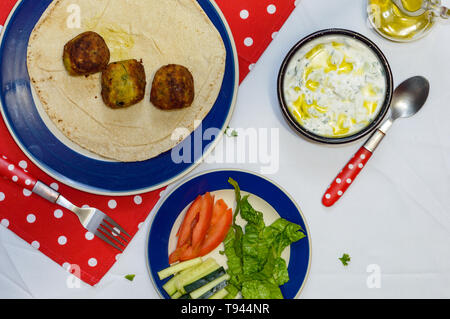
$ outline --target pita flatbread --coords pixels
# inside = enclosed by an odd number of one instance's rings
[[[176,128],[187,128],[191,133],[197,124],[208,114],[215,102],[220,91],[225,69],[226,52],[220,34],[195,0],[55,0],[44,13],[30,36],[27,59],[28,69],[32,85],[48,117],[65,136],[78,145],[105,158],[126,162],[147,160],[173,148],[181,140],[171,138]],[[63,46],[71,39],[84,31],[95,31],[104,38],[111,52],[111,62],[129,59],[142,60],[147,76],[146,96],[140,103],[124,109],[111,109],[104,104],[101,95],[101,74],[77,77],[69,76],[62,63]],[[191,107],[179,110],[163,111],[153,106],[150,101],[150,90],[154,73],[165,64],[179,64],[188,68],[194,77],[195,87],[195,98]],[[80,28],[73,27],[73,16],[79,10]]]

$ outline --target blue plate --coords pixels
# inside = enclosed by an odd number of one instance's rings
[[[301,226],[305,233],[306,237],[290,245],[290,252],[288,269],[290,278],[289,282],[280,287],[285,299],[292,299],[298,297],[308,275],[311,257],[311,247],[309,230],[301,211],[292,198],[279,186],[264,177],[248,172],[240,170],[216,170],[198,174],[184,181],[167,195],[160,205],[153,219],[148,237],[147,260],[149,269],[153,282],[162,298],[171,298],[162,287],[169,279],[160,280],[156,272],[168,267],[168,246],[173,226],[180,214],[198,195],[210,192],[225,190],[234,188],[227,182],[230,177],[237,181],[242,191],[250,193],[250,200],[254,194],[264,200],[282,217]]]
[[[52,0],[21,0],[13,10],[2,32],[0,48],[0,100],[2,114],[9,130],[16,142],[29,159],[45,172],[57,180],[75,188],[92,193],[114,195],[129,195],[154,190],[165,186],[186,174],[196,166],[201,158],[214,147],[222,135],[214,136],[206,141],[201,141],[203,153],[194,151],[194,143],[183,145],[191,140],[187,138],[179,147],[190,148],[193,159],[187,163],[174,163],[171,158],[171,150],[146,161],[129,163],[113,162],[89,157],[71,149],[59,140],[46,126],[39,113],[33,99],[26,62],[28,39],[34,27]],[[209,128],[225,129],[231,117],[236,99],[238,84],[238,70],[236,50],[230,29],[220,10],[215,3],[207,0],[198,0],[198,2],[218,30],[224,42],[227,54],[224,78],[220,93],[212,109],[197,129],[189,137],[200,136]],[[8,150],[3,150],[6,156]]]

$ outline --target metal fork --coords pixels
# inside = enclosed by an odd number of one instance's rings
[[[63,196],[53,189],[38,180],[33,188],[32,192],[71,211],[76,214],[84,228],[107,243],[122,252],[131,237],[122,227],[111,218],[97,208],[81,208],[74,205]]]
[[[128,243],[131,237],[118,223],[101,211],[95,208],[82,208],[78,207],[73,204],[58,192],[40,181],[34,178],[26,171],[10,163],[5,156],[0,156],[0,174],[3,178],[7,179],[53,203],[55,203],[71,211],[76,214],[84,228],[113,247],[122,252]]]

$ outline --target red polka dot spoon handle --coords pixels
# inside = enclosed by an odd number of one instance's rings
[[[9,162],[6,156],[0,156],[0,176],[5,179],[18,184],[18,186],[22,187],[30,191],[32,191],[34,187],[37,182],[37,180],[30,175],[24,170],[20,166],[12,164],[13,163]]]
[[[386,133],[391,127],[394,121],[400,118],[407,118],[417,113],[426,102],[430,88],[428,80],[421,76],[415,76],[403,81],[395,90],[392,99],[390,107],[391,112],[389,117],[374,133],[347,164],[334,180],[326,191],[322,199],[323,205],[329,207],[341,198],[345,192],[353,182],[362,169],[367,163],[372,154],[383,139]]]
[[[333,205],[345,192],[353,182],[362,169],[366,164],[372,155],[372,152],[367,149],[363,146],[358,151],[337,176],[330,185],[326,191],[322,199],[323,205],[329,207]]]

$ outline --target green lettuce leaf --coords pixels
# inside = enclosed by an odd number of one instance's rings
[[[227,298],[234,298],[240,290],[244,299],[278,299],[283,297],[279,287],[289,281],[289,276],[286,262],[281,256],[282,252],[291,244],[305,237],[301,226],[281,218],[278,219],[269,226],[266,226],[263,217],[263,213],[255,210],[248,201],[248,195],[241,197],[239,184],[230,177],[229,182],[235,189],[236,205],[232,226],[224,242],[225,248],[224,252],[227,257],[228,267],[227,271],[230,276]],[[246,221],[245,230],[240,226],[236,224],[236,218],[238,214]]]
[[[275,246],[277,256],[280,256],[284,249],[294,242],[295,242],[305,237],[301,226],[288,221],[282,218],[279,218],[268,227],[264,228],[263,232],[263,236],[264,240],[268,241],[273,246]]]
[[[243,283],[241,292],[244,299],[283,299],[283,296],[279,287],[279,286],[270,282],[265,280],[249,279]]]

